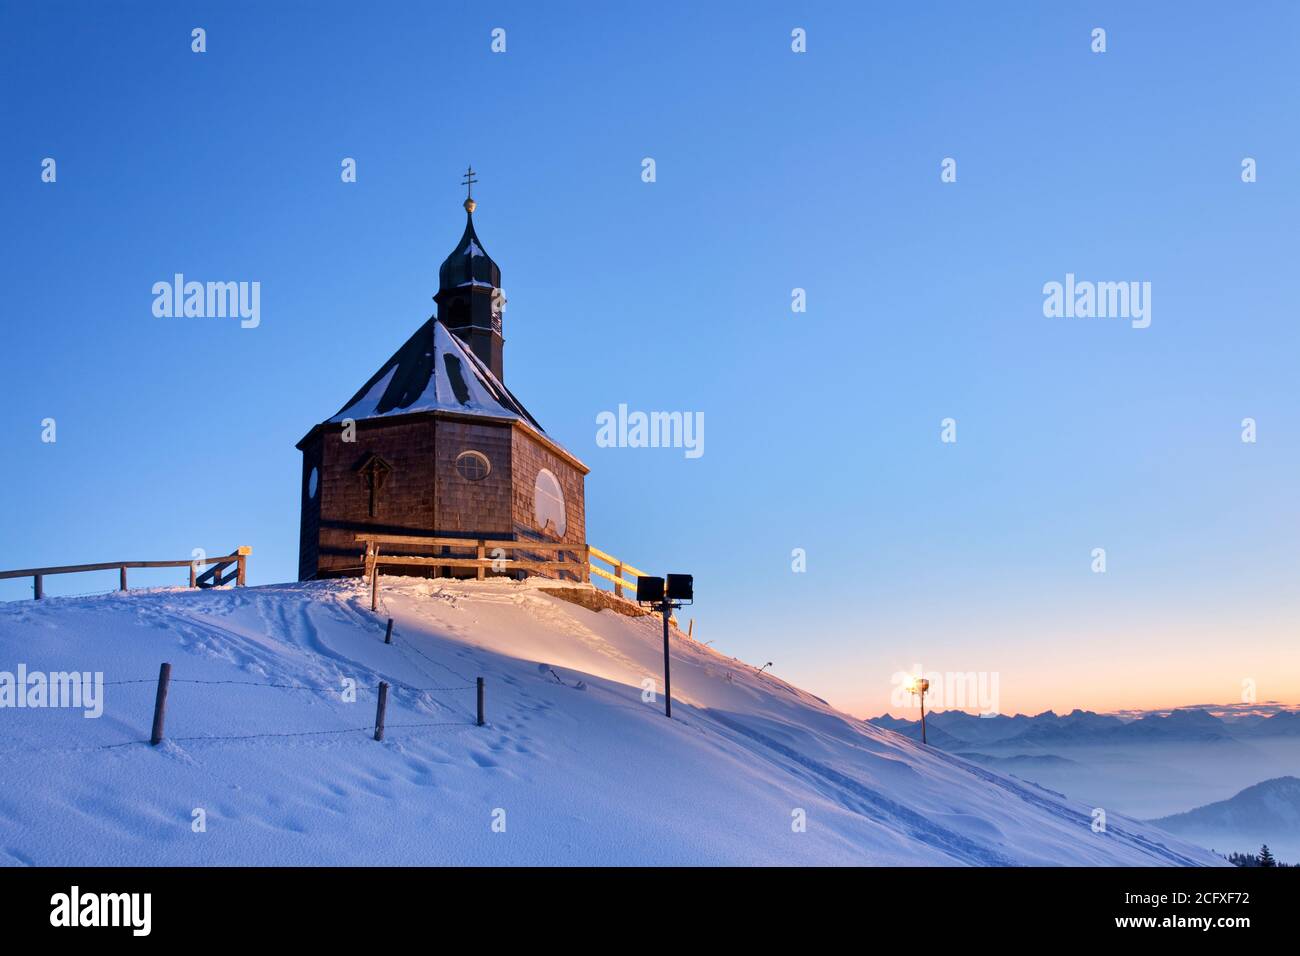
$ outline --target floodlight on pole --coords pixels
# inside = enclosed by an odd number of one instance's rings
[[[669,636],[671,609],[693,603],[693,576],[684,574],[669,574],[665,577],[649,576],[638,576],[637,581],[637,602],[648,605],[662,612],[663,624],[665,715],[671,719],[671,686]]]

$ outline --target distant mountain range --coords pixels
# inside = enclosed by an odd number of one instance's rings
[[[944,711],[926,715],[927,740],[932,746],[955,752],[977,747],[1024,746],[1034,748],[1152,742],[1224,742],[1265,737],[1300,736],[1300,712],[1279,712],[1269,716],[1244,717],[1226,721],[1200,708],[1174,710],[1166,715],[1149,715],[1133,720],[1076,709],[1065,716],[1049,711],[1031,717],[1026,715],[981,717],[958,711]],[[870,720],[874,724],[918,740],[921,736],[919,722],[886,715]]]
[[[1205,805],[1186,812],[1149,821],[1174,834],[1191,837],[1203,843],[1210,840],[1241,842],[1246,840],[1268,842],[1277,847],[1287,835],[1300,834],[1300,778],[1285,776],[1264,781],[1244,789],[1229,799]]]

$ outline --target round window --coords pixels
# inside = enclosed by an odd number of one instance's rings
[[[489,459],[483,454],[477,451],[464,451],[457,457],[455,464],[456,470],[463,479],[470,481],[477,481],[487,477],[491,470]]]
[[[559,480],[548,470],[542,469],[538,474],[535,484],[535,521],[538,528],[545,530],[550,526],[554,533],[560,536],[564,535],[567,527],[565,503]]]
[[[319,475],[317,467],[313,467],[309,475],[307,491],[309,499],[314,499],[317,493],[319,480]]]

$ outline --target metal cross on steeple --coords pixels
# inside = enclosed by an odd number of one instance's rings
[[[472,198],[472,185],[476,183],[475,172],[470,165],[465,172],[462,183],[467,187],[467,197],[463,205],[467,212],[471,214],[476,207],[476,203]]]

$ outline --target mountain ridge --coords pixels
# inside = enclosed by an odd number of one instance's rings
[[[1157,741],[1168,742],[1226,743],[1257,738],[1300,735],[1300,713],[1283,711],[1269,716],[1226,721],[1202,707],[1177,708],[1167,714],[1149,714],[1133,720],[1077,709],[1064,716],[1048,711],[1032,716],[1020,714],[983,717],[960,711],[939,711],[926,715],[927,737],[933,739],[935,727],[944,735],[929,742],[945,749],[991,745],[1010,746],[1020,744],[1028,746],[1078,745]],[[883,715],[869,721],[919,740],[919,721]]]

